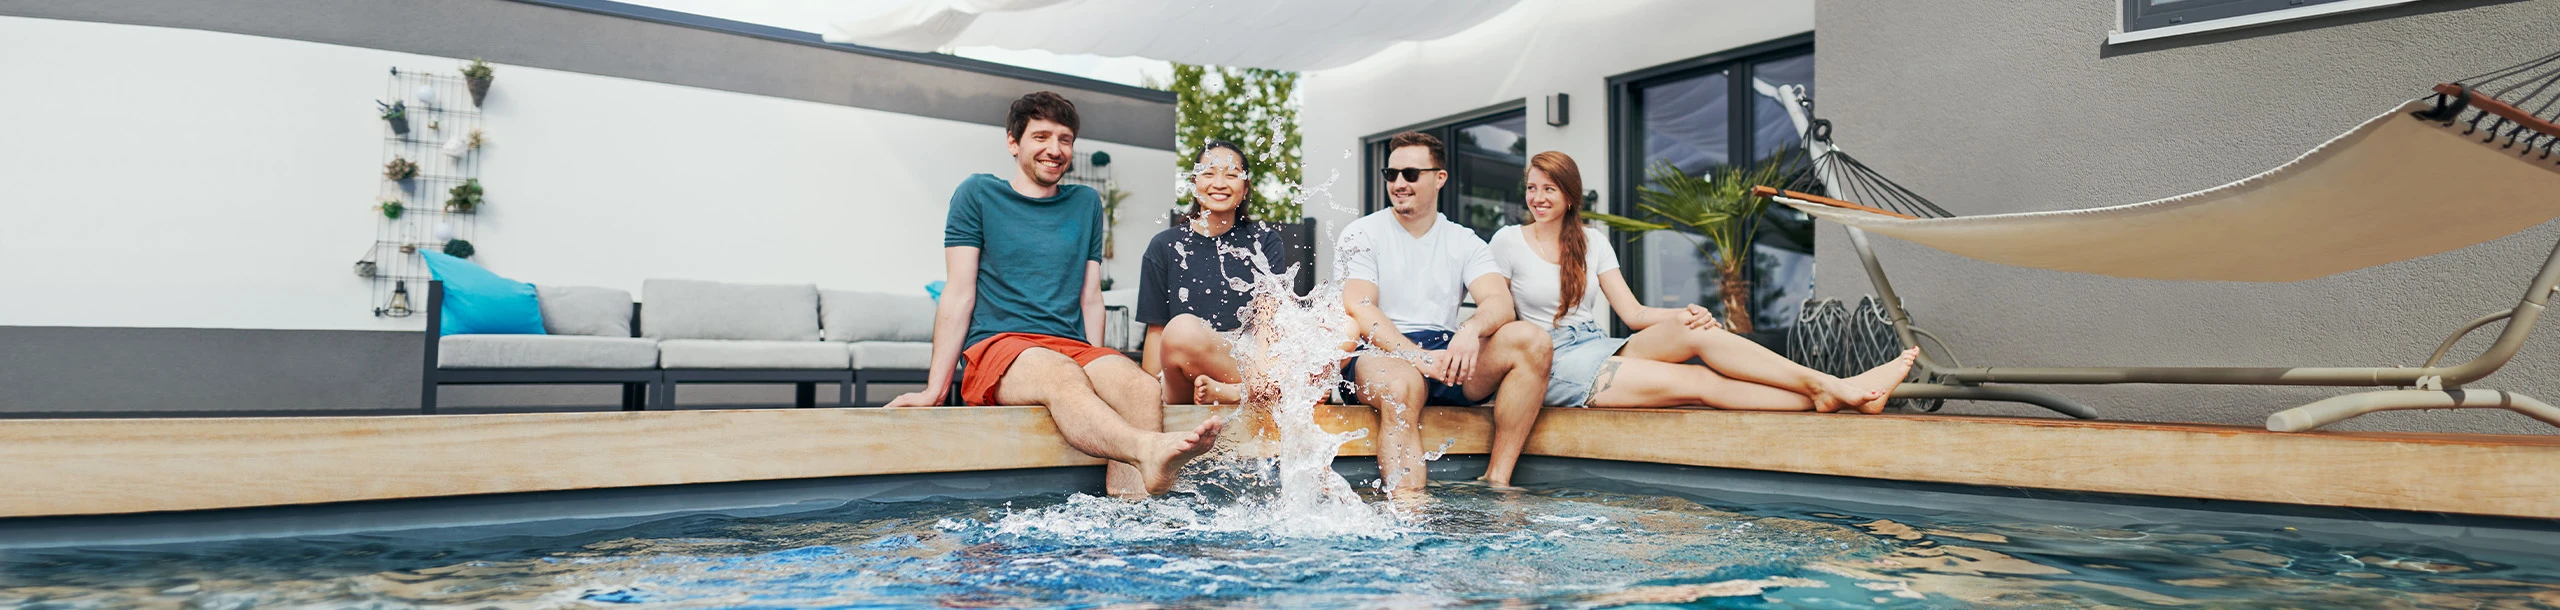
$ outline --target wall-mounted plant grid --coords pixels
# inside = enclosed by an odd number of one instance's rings
[[[477,209],[460,209],[448,206],[455,188],[477,183],[481,151],[467,141],[482,125],[482,112],[472,103],[463,77],[391,68],[383,103],[405,104],[406,134],[396,133],[389,120],[376,121],[384,142],[380,162],[375,208],[370,211],[376,227],[372,244],[357,264],[356,274],[371,282],[371,311],[378,317],[402,317],[423,309],[426,285],[431,276],[418,252],[444,249],[452,239],[471,241]],[[416,164],[414,178],[395,180],[386,171],[398,159]],[[393,219],[381,209],[382,202],[399,202],[402,212]],[[458,156],[446,154],[447,146],[457,137],[465,140]],[[394,292],[406,285],[406,308],[395,307]]]

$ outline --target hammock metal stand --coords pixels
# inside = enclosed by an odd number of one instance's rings
[[[2402,389],[2370,391],[2328,398],[2275,413],[2268,418],[2267,429],[2282,432],[2306,431],[2371,412],[2414,409],[2493,408],[2511,410],[2560,427],[2560,409],[2519,393],[2465,388],[2501,369],[2520,350],[2560,282],[2560,243],[2556,245],[2522,298],[2513,308],[2484,316],[2456,330],[2420,367],[1957,367],[1942,363],[1924,347],[1914,369],[1921,379],[1938,379],[1943,383],[1905,383],[1897,387],[1894,397],[2014,402],[2033,405],[2081,419],[2098,419],[2097,410],[2054,394],[1982,384],[2172,384],[2391,387]],[[1943,353],[1952,354],[1945,342],[1912,324],[1864,231],[1853,227],[1847,230],[1884,310],[1906,345],[1921,346],[1920,337],[1928,336]],[[2507,322],[2495,341],[2482,354],[2455,366],[2437,366],[2456,342],[2488,324],[2503,320]]]
[[[2372,387],[2392,388],[2335,396],[2276,412],[2267,418],[2268,431],[2302,432],[2372,412],[2415,409],[2490,408],[2508,410],[2560,427],[2560,409],[2520,393],[2466,387],[2500,370],[2518,353],[2560,284],[2560,243],[2555,246],[2514,307],[2482,316],[2454,331],[2422,364],[2416,367],[1964,367],[1944,341],[1913,324],[1863,229],[1843,224],[1881,305],[1904,346],[1923,346],[1911,378],[1931,381],[1899,384],[1894,397],[2013,402],[2037,406],[2080,419],[2098,419],[2098,410],[2060,396],[2002,385],[2171,384]],[[1953,216],[1926,199],[1882,177],[1832,146],[1828,121],[1810,118],[1812,102],[1796,87],[1795,94],[1807,120],[1804,142],[1815,161],[1783,190],[1761,185],[1753,192],[1801,207],[1812,204],[1909,219]],[[2512,146],[2522,134],[2528,162],[2549,162],[2529,157],[2538,140],[2546,157],[2560,138],[2560,127],[2463,84],[2438,85],[2434,111],[2416,113],[2415,119],[2452,126],[2470,109],[2472,130],[2480,130],[2482,119],[2497,118],[2483,143],[2505,136]],[[2491,323],[2506,322],[2496,339],[2482,353],[2460,364],[2442,365],[2446,355],[2464,338]],[[2520,69],[2560,64],[2560,53],[2520,65]],[[2547,73],[2533,78],[2545,86],[2526,96],[2529,101],[2557,82]],[[1869,205],[1803,192],[1816,190]],[[1934,352],[1919,340],[1926,337],[1936,344]],[[2525,71],[2511,67],[2505,78]]]

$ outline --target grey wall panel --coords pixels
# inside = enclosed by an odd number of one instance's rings
[[[416,409],[422,348],[418,332],[376,331],[0,326],[0,415],[114,413],[214,414],[295,411],[404,411]],[[439,405],[448,412],[525,408],[618,409],[619,388],[611,386],[444,386]],[[682,386],[678,400],[686,406],[741,405],[788,406],[794,397],[790,385],[729,386]],[[913,388],[881,386],[874,393],[908,391]],[[832,400],[834,387],[824,386],[819,396]]]
[[[2267,170],[2442,81],[2457,79],[2560,50],[2560,1],[2441,0],[2295,23],[2110,47],[2104,43],[2119,3],[2113,0],[2063,2],[1823,0],[1817,11],[1819,114],[1836,121],[1836,140],[1861,160],[1961,215],[2072,209],[2138,202],[2208,188]],[[1886,238],[1876,239],[1896,286],[1920,324],[1951,340],[1967,365],[2415,366],[2452,329],[2476,316],[2513,305],[2560,233],[2560,226],[2543,226],[2490,244],[2312,281],[2284,284],[2192,283],[2117,279],[1990,265]],[[2143,385],[2058,388],[2058,393],[2101,407],[2109,418],[2261,425],[2266,414],[2350,389]],[[2551,427],[2505,412],[2383,413],[2339,428],[2551,434]],[[2506,370],[2476,385],[2560,399],[2560,328],[2544,329]],[[1842,231],[1826,223],[1817,238],[1818,294],[1853,298],[1872,290]],[[1954,412],[2047,415],[2010,405],[1962,404]],[[2412,217],[2408,222],[2460,222],[2457,218]],[[2458,353],[2474,354],[2486,340],[2473,340]]]
[[[843,105],[999,126],[1012,99],[1042,88],[1058,90],[1078,104],[1086,138],[1165,149],[1172,148],[1175,110],[1170,94],[1002,67],[974,70],[924,63],[883,51],[865,52],[514,0],[225,0],[117,0],[69,2],[54,0],[0,0],[0,15],[188,28],[451,57],[479,57],[501,66],[500,88],[504,88],[503,65],[518,65]],[[953,65],[984,63],[952,58],[936,60]]]

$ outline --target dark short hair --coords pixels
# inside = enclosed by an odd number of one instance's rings
[[[1030,121],[1034,119],[1048,120],[1065,127],[1072,133],[1081,131],[1076,109],[1073,103],[1055,92],[1043,90],[1027,94],[1011,103],[1006,120],[1006,132],[1009,139],[1018,140],[1027,128]]]
[[[1391,154],[1396,150],[1408,147],[1418,146],[1426,148],[1435,166],[1446,169],[1446,165],[1442,142],[1434,136],[1416,131],[1408,131],[1393,135],[1388,142],[1387,151]]]

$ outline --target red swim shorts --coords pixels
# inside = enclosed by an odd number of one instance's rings
[[[1078,340],[1031,333],[1002,333],[990,337],[964,350],[963,357],[966,363],[961,384],[961,398],[967,406],[989,406],[997,404],[998,387],[1010,366],[1022,352],[1035,348],[1044,348],[1067,356],[1081,366],[1108,356],[1123,355],[1116,350],[1092,345]]]

